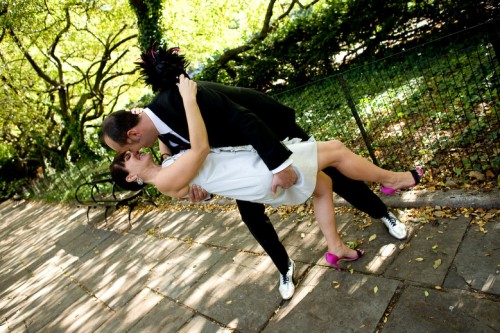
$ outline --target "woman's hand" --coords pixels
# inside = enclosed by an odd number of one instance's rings
[[[129,111],[134,114],[139,114],[143,112],[145,110],[142,108],[133,108]]]
[[[191,80],[183,75],[182,73],[179,77],[179,83],[177,83],[177,85],[179,89],[180,94],[184,101],[189,101],[189,99],[193,99],[196,100],[197,89],[197,85],[195,81]]]

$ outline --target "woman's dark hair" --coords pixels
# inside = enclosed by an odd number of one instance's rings
[[[111,177],[114,182],[120,187],[126,190],[135,191],[142,189],[146,185],[140,185],[135,182],[129,182],[125,179],[129,174],[128,170],[126,170],[125,165],[125,157],[127,152],[121,152],[116,154],[110,166]]]
[[[107,116],[104,120],[102,124],[102,130],[100,134],[101,138],[100,137],[101,141],[104,145],[104,137],[106,136],[115,142],[122,146],[127,144],[128,135],[127,132],[138,124],[140,119],[138,114],[135,114],[129,111],[124,110],[120,110],[112,113]]]
[[[183,74],[188,77],[186,69],[189,63],[184,56],[178,54],[180,49],[176,47],[167,50],[164,46],[159,46],[154,42],[151,48],[152,49],[143,51],[141,55],[141,61],[136,63],[137,66],[146,85],[150,85],[154,93],[164,90],[173,89],[179,81],[179,76]]]

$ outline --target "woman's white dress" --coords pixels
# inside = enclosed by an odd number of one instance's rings
[[[317,143],[313,140],[302,142],[298,139],[294,139],[282,142],[294,153],[290,157],[293,161],[293,165],[298,175],[297,183],[288,189],[279,188],[276,194],[271,192],[273,174],[269,170],[252,146],[213,148],[207,157],[197,176],[190,182],[204,188],[207,192],[240,200],[268,204],[275,207],[281,205],[293,205],[305,202],[312,194],[315,188],[318,169],[317,162]],[[163,161],[162,167],[167,167],[175,161],[183,152]]]

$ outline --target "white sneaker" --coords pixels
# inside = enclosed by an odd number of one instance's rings
[[[290,259],[289,258],[289,262],[288,269],[286,275],[284,275],[280,274],[279,291],[283,299],[286,300],[290,299],[293,295],[295,291],[295,288],[293,280],[293,276],[295,268],[294,260]]]
[[[379,219],[386,225],[387,229],[388,227],[389,234],[396,238],[400,240],[405,239],[407,236],[407,232],[406,227],[395,215],[388,211],[384,216]]]

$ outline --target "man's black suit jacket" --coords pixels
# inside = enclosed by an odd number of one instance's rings
[[[211,82],[197,81],[198,88],[197,101],[207,129],[210,146],[215,147],[247,145],[252,145],[270,170],[277,168],[292,154],[280,141],[287,137],[298,137],[307,140],[307,135],[295,123],[295,114],[293,110],[279,103],[271,97],[252,89],[227,86]],[[151,110],[174,131],[185,138],[189,139],[187,123],[182,98],[177,88],[159,93],[147,107]],[[161,140],[175,152],[175,148],[170,145],[168,141],[160,136]]]

